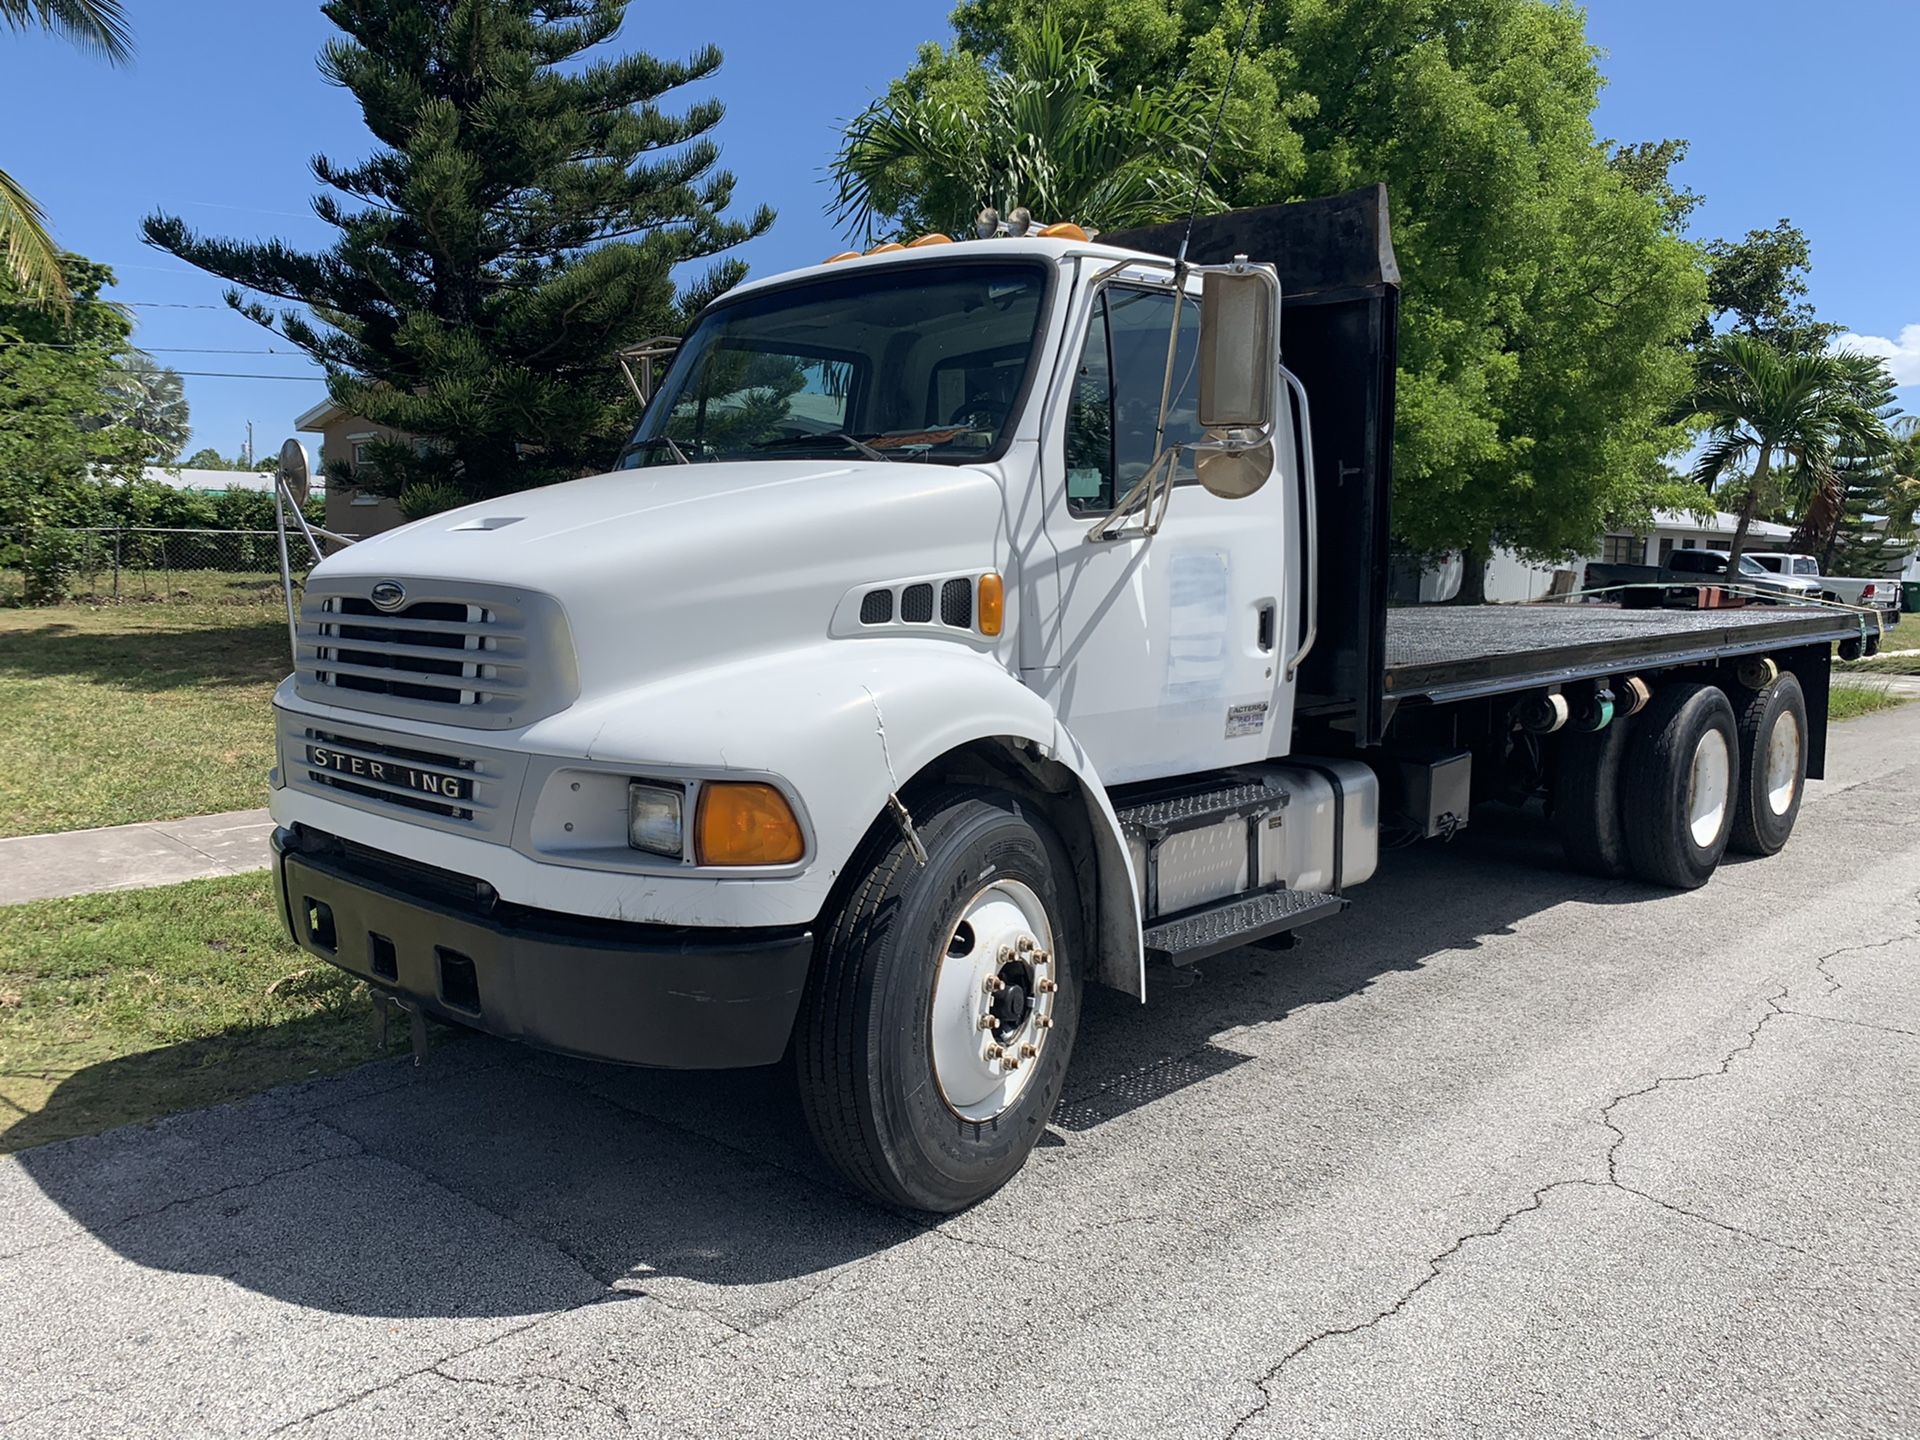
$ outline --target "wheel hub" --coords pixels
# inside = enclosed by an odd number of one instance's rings
[[[1023,882],[1003,879],[983,887],[965,906],[940,959],[930,1015],[930,1035],[934,1077],[944,1102],[962,1119],[979,1122],[993,1119],[1017,1102],[1038,1067],[1051,1031],[1059,975],[1050,922],[1036,893]]]

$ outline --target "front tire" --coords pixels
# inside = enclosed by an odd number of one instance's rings
[[[1725,693],[1713,685],[1672,683],[1660,688],[1637,721],[1628,743],[1624,814],[1631,872],[1645,882],[1690,890],[1705,884],[1723,856],[1732,830],[1739,786],[1740,751],[1734,711]]]
[[[1803,691],[1797,678],[1788,672],[1752,695],[1738,719],[1741,774],[1735,819],[1729,847],[1743,854],[1769,856],[1783,848],[1792,832],[1803,794],[1807,760],[1807,715]]]
[[[904,836],[878,832],[855,859],[836,911],[828,917],[802,1009],[795,1045],[800,1093],[810,1130],[823,1154],[851,1182],[884,1203],[943,1213],[960,1210],[990,1195],[1018,1173],[1058,1104],[1078,1023],[1083,955],[1073,869],[1055,832],[1030,804],[1002,791],[955,788],[914,807],[927,864],[917,863]]]

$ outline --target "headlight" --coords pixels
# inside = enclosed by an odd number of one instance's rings
[[[683,806],[684,793],[680,788],[630,781],[628,789],[628,827],[629,845],[635,849],[676,858],[682,856],[684,849]]]

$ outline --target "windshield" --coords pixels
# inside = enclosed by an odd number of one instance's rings
[[[1809,558],[1796,558],[1793,564],[1793,573],[1798,576],[1816,577],[1819,573],[1817,563]]]
[[[1741,556],[1741,569],[1743,574],[1764,575],[1770,573],[1751,556]]]
[[[835,455],[965,462],[993,454],[1011,423],[1033,359],[1048,272],[1038,262],[960,261],[901,265],[782,287],[718,305],[703,316],[682,346],[619,463],[622,468],[719,460]]]

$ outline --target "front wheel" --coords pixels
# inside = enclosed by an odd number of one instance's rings
[[[883,1202],[934,1212],[958,1211],[992,1193],[1019,1172],[1059,1101],[1079,1017],[1082,952],[1073,870],[1057,834],[1029,804],[1002,791],[950,790],[914,808],[927,862],[919,865],[903,835],[878,834],[856,858],[837,910],[828,917],[803,1006],[795,1046],[801,1096],[810,1129],[823,1154],[852,1182]]]

